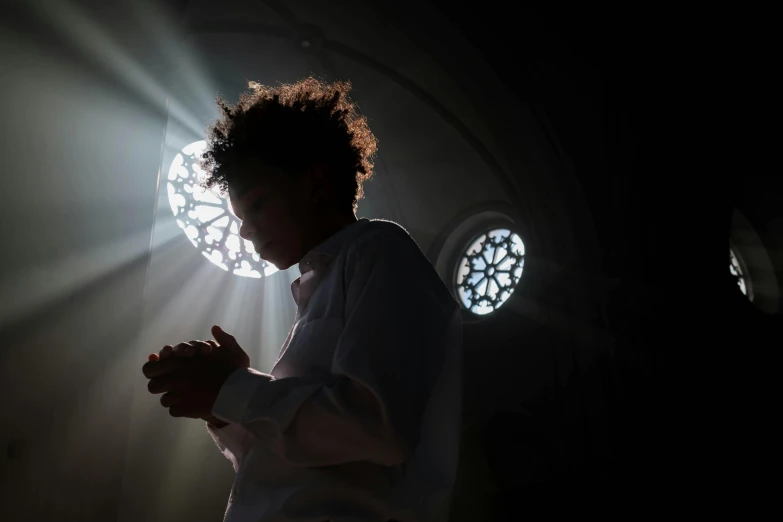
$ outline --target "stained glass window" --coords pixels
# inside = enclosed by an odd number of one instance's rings
[[[458,265],[456,276],[456,286],[459,300],[465,308],[478,315],[486,315],[499,308],[513,292],[520,279],[524,266],[525,247],[519,235],[507,229],[493,229],[474,240],[465,251]]]
[[[737,283],[740,289],[744,295],[748,295],[747,283],[745,275],[743,272],[737,257],[732,249],[730,249],[730,271],[733,276],[737,279]]]
[[[206,141],[202,140],[188,144],[175,157],[169,169],[167,185],[168,200],[177,223],[194,247],[211,262],[222,269],[239,276],[259,278],[263,275],[268,276],[278,271],[276,267],[261,259],[255,251],[251,242],[243,239],[239,236],[240,221],[233,213],[227,199],[218,196],[217,192],[202,189],[198,183],[205,178],[198,161],[206,148]]]

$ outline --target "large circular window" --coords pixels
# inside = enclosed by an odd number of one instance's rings
[[[486,315],[499,308],[513,292],[520,279],[524,266],[525,247],[519,235],[506,228],[497,228],[484,233],[471,242],[463,254],[456,270],[456,288],[459,299],[465,308],[478,315]]]
[[[261,259],[255,251],[251,242],[240,237],[239,232],[240,221],[233,213],[226,198],[219,197],[214,191],[201,188],[198,183],[204,179],[204,173],[199,166],[199,160],[206,147],[206,141],[202,140],[187,145],[175,157],[169,169],[167,187],[168,199],[177,223],[197,250],[215,265],[238,276],[258,278],[270,275],[278,271],[276,267]]]

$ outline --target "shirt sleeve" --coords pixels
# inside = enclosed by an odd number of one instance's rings
[[[357,461],[368,461],[387,466],[403,463],[418,444],[423,414],[433,387],[443,369],[449,350],[457,350],[461,326],[459,308],[429,262],[406,232],[401,229],[385,233],[352,246],[345,265],[345,323],[335,351],[330,379],[301,377],[277,379],[249,370],[238,370],[231,375],[216,401],[212,414],[225,421],[239,424],[294,466],[325,466]]]
[[[220,450],[232,464],[235,472],[237,472],[242,459],[247,451],[256,441],[255,437],[240,424],[230,423],[224,427],[218,428],[206,423],[206,427],[208,432]]]

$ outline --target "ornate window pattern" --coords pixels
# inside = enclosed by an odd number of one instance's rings
[[[730,272],[737,280],[738,285],[740,289],[744,295],[748,296],[748,291],[746,278],[743,272],[737,257],[732,249],[730,249]]]
[[[501,306],[513,292],[520,279],[524,265],[525,248],[520,236],[507,229],[493,229],[473,241],[462,256],[456,271],[456,285],[459,298],[465,308],[478,315],[487,315]]]
[[[252,242],[242,239],[239,235],[240,220],[233,214],[227,199],[219,197],[214,191],[202,189],[197,183],[203,179],[204,173],[199,166],[199,160],[206,147],[206,141],[202,140],[191,143],[183,148],[175,157],[169,169],[167,187],[169,203],[178,225],[184,232],[194,247],[215,265],[238,276],[258,278],[271,275],[278,270],[275,266],[263,261],[253,248]]]

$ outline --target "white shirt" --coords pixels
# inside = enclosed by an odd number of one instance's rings
[[[237,369],[223,384],[212,413],[230,425],[220,429],[206,428],[237,471],[225,516],[225,522],[387,522],[447,521],[450,497],[457,470],[461,412],[461,360],[462,332],[460,308],[408,232],[392,221],[358,219],[309,252],[298,264],[303,275],[291,285],[298,308],[296,319],[270,376],[252,369]]]

